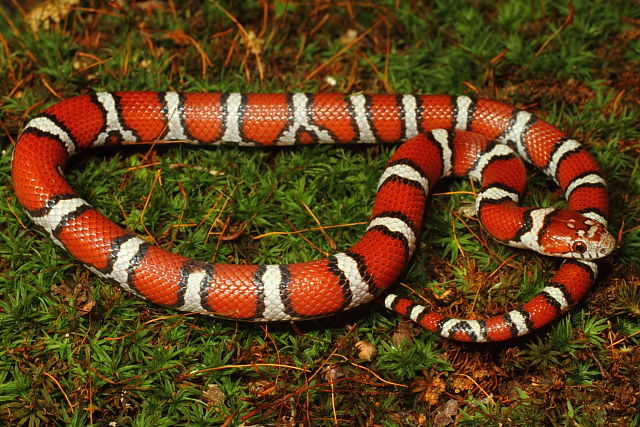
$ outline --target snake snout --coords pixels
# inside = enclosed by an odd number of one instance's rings
[[[598,254],[598,258],[602,258],[607,256],[611,254],[614,250],[616,246],[616,240],[613,235],[605,231],[600,241],[599,249],[597,250]]]

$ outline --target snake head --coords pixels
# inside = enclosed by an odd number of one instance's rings
[[[545,215],[538,242],[540,252],[544,254],[558,257],[588,260],[598,259],[609,255],[615,248],[616,243],[615,239],[602,224],[575,211],[564,209],[554,209]]]

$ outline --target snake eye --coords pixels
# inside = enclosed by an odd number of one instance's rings
[[[585,243],[581,241],[577,241],[573,243],[572,248],[573,252],[580,254],[584,253],[587,249],[587,247]]]

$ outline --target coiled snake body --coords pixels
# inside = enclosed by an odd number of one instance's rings
[[[33,221],[49,233],[54,242],[99,275],[156,304],[235,319],[272,321],[326,316],[365,303],[385,292],[399,277],[415,249],[429,189],[444,175],[470,176],[483,183],[476,199],[477,216],[487,231],[497,239],[513,246],[530,248],[544,254],[568,258],[540,294],[515,311],[484,320],[450,319],[395,295],[386,295],[385,305],[444,337],[462,341],[497,341],[519,336],[546,325],[583,297],[596,278],[597,268],[593,260],[611,253],[615,240],[606,230],[608,207],[606,184],[595,161],[581,145],[545,121],[501,103],[458,96],[299,94],[182,93],[166,92],[124,92],[83,95],[57,103],[29,122],[15,146],[12,169],[15,193]],[[371,218],[363,238],[349,249],[319,260],[287,265],[234,265],[200,262],[158,249],[111,222],[75,193],[63,177],[63,170],[69,157],[80,150],[94,146],[151,142],[157,140],[177,140],[206,144],[225,143],[241,145],[285,145],[315,143],[389,143],[405,141],[389,161],[380,180]],[[569,210],[517,207],[517,202],[525,187],[524,167],[519,157],[549,174],[565,193]]]

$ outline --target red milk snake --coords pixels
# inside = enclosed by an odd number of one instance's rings
[[[154,303],[184,310],[243,320],[270,321],[324,317],[370,301],[394,284],[411,258],[421,226],[428,193],[438,179],[445,175],[469,176],[483,182],[475,203],[478,217],[489,234],[507,244],[567,258],[541,293],[517,310],[485,320],[464,320],[444,317],[406,299],[387,294],[385,305],[444,337],[462,341],[498,341],[524,335],[549,323],[582,298],[594,281],[598,269],[592,260],[610,254],[616,243],[606,230],[608,207],[606,184],[595,161],[580,144],[543,120],[495,101],[451,96],[303,94],[209,94],[162,92],[124,92],[83,95],[57,103],[29,122],[15,146],[12,168],[13,182],[17,197],[35,223],[45,229],[56,243],[97,274]],[[281,145],[316,143],[390,143],[405,141],[390,160],[380,179],[370,223],[362,239],[349,249],[323,259],[291,265],[242,265],[212,264],[189,259],[154,247],[108,220],[75,193],[62,174],[68,158],[79,150],[93,146],[150,142],[157,140],[179,140],[204,144]],[[569,210],[521,208],[516,205],[526,183],[521,158],[541,169],[555,180],[566,195]]]

